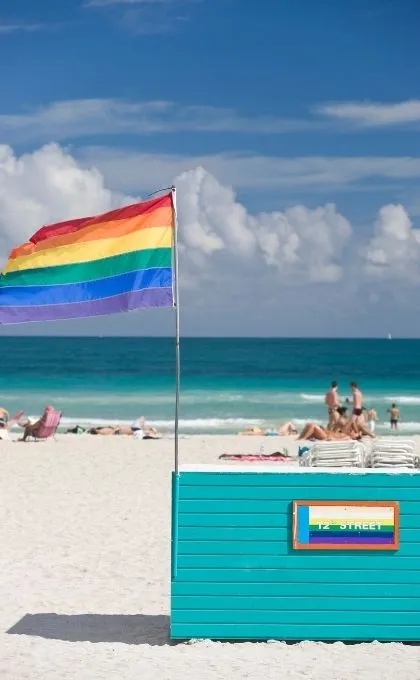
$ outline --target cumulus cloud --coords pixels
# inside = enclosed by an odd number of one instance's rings
[[[303,206],[296,206],[285,211],[259,215],[255,219],[259,242],[267,263],[275,266],[283,273],[295,273],[302,279],[317,282],[335,282],[342,277],[342,269],[339,263],[344,249],[351,236],[352,230],[349,221],[339,213],[334,205],[328,204],[313,210]]]
[[[420,283],[420,236],[403,205],[387,205],[381,208],[371,230],[366,233],[362,246],[345,216],[332,203],[312,208],[299,204],[282,211],[251,213],[237,198],[232,188],[200,166],[172,174],[167,185],[176,180],[180,233],[180,280],[183,292],[182,303],[187,318],[186,327],[190,333],[277,333],[289,319],[295,333],[311,332],[314,310],[318,312],[325,332],[333,332],[334,323],[346,323],[350,333],[359,305],[360,295],[369,280],[373,282],[366,297],[381,324],[381,307],[384,291],[388,290],[386,302],[389,307],[391,296],[387,286],[392,285],[392,294],[400,295],[398,303],[400,307],[407,298],[403,291]],[[0,251],[3,261],[10,249],[25,240],[42,225],[67,218],[99,213],[141,198],[140,191],[131,196],[114,190],[112,183],[107,184],[97,168],[83,166],[69,153],[57,145],[50,144],[34,152],[17,156],[9,146],[0,146]],[[107,333],[106,320],[91,325]],[[151,320],[147,330],[159,331]],[[130,320],[124,319],[124,329],[130,328]]]
[[[199,167],[179,174],[176,178],[180,224],[180,242],[186,277],[191,281],[205,277],[204,269],[220,265],[222,275],[229,267],[242,268],[244,278],[250,266],[272,269],[273,276],[308,281],[327,283],[337,281],[342,273],[340,261],[344,249],[351,236],[351,226],[332,204],[311,210],[303,206],[297,206],[282,212],[251,214],[238,202],[232,189],[222,185],[213,175]],[[34,152],[17,157],[9,146],[0,146],[0,231],[5,250],[25,240],[42,225],[76,216],[99,213],[136,199],[129,196],[106,188],[103,177],[96,168],[82,168],[71,155],[55,144],[50,144]]]
[[[352,230],[349,221],[339,213],[334,205],[329,204],[315,209],[310,209],[304,206],[296,206],[283,212],[263,213],[252,215],[237,201],[232,190],[222,185],[209,173],[200,167],[181,174],[177,181],[180,197],[180,209],[182,241],[190,255],[197,252],[209,256],[219,251],[227,251],[232,261],[248,267],[250,255],[258,258],[261,266],[274,267],[277,278],[324,283],[336,282],[342,277],[341,259],[343,251],[351,236]],[[196,258],[192,258],[202,264],[202,258]]]
[[[223,186],[209,173],[199,166],[194,170],[182,173],[176,180],[180,197],[180,214],[182,218],[182,237],[186,247],[195,248],[207,254],[227,248],[239,255],[252,253],[255,247],[256,237],[252,230],[252,221],[244,207],[235,201],[235,196],[231,189]]]
[[[25,240],[42,225],[76,216],[100,213],[129,201],[131,198],[105,188],[103,177],[98,170],[81,168],[72,156],[54,143],[32,153],[17,157],[9,146],[0,145],[0,237],[3,243],[3,259],[6,254],[4,250]]]
[[[363,252],[365,260],[365,268],[367,273],[377,278],[385,278],[391,282],[397,280],[413,283],[420,281],[420,230],[413,227],[411,220],[404,206],[391,204],[382,207],[379,212],[378,217],[374,225],[374,234]]]

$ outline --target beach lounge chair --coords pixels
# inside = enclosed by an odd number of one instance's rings
[[[364,467],[365,451],[363,444],[358,441],[343,440],[345,441],[318,442],[311,447],[300,459],[300,466],[321,467]]]
[[[54,438],[60,423],[62,413],[61,411],[57,411],[50,406],[47,406],[39,420],[32,424],[26,426],[24,434],[24,440],[31,439],[36,441],[43,440],[50,438]]]

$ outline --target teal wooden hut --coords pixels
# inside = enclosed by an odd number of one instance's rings
[[[342,470],[249,466],[182,466],[173,480],[172,568],[170,637],[174,640],[197,638],[240,640],[343,640],[420,641],[420,473],[413,471]]]

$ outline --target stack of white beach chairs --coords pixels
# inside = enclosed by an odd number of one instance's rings
[[[310,467],[364,467],[365,450],[362,443],[358,441],[321,441],[314,444],[300,459],[300,465]]]
[[[415,453],[415,445],[414,441],[397,437],[375,439],[365,438],[360,441],[347,441],[316,442],[300,459],[300,465],[304,467],[366,467],[383,469],[401,467],[412,469],[420,467],[420,462]]]
[[[414,469],[419,466],[419,460],[415,453],[415,444],[413,440],[404,439],[397,437],[390,437],[373,440],[370,451],[367,451],[366,462],[369,467],[376,468],[385,468],[402,467]]]

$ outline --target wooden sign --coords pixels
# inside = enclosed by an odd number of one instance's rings
[[[399,549],[399,506],[398,502],[364,501],[293,501],[293,547],[297,550],[379,550],[383,551]]]

